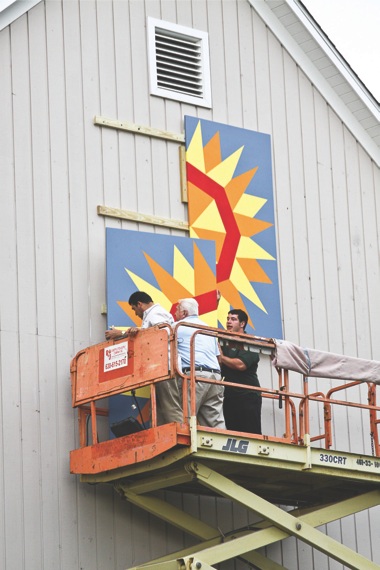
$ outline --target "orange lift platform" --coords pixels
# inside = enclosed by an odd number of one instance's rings
[[[79,475],[81,482],[112,484],[119,493],[129,501],[199,539],[195,546],[137,566],[146,570],[208,570],[224,560],[240,558],[260,569],[274,570],[284,568],[263,555],[257,550],[293,535],[349,568],[357,570],[380,568],[377,564],[318,530],[322,525],[380,504],[380,485],[379,407],[376,401],[377,386],[380,381],[380,363],[305,350],[285,342],[181,323],[194,328],[191,344],[191,363],[197,334],[218,336],[220,344],[238,342],[246,350],[260,352],[260,363],[266,359],[272,375],[272,388],[251,388],[262,393],[263,401],[270,400],[283,422],[283,436],[256,435],[198,426],[195,414],[195,384],[198,380],[193,365],[187,376],[177,370],[177,324],[173,328],[165,324],[139,331],[136,337],[101,343],[80,351],[71,361],[72,405],[78,409],[80,447],[70,452],[70,472]],[[159,498],[156,491],[167,490],[226,497],[259,515],[260,521],[244,529],[235,529],[228,535]],[[111,439],[108,431],[100,435],[99,425],[107,421],[108,410],[104,402],[108,397],[150,386],[150,428]],[[371,455],[333,448],[334,411],[343,407],[350,413],[355,409],[368,424]],[[155,386],[177,376],[185,383],[183,409],[191,412],[184,413],[183,422],[157,426]],[[327,382],[328,390],[309,393],[310,377],[338,379],[334,386]],[[315,407],[320,409],[322,432],[312,436],[310,426]],[[364,391],[368,402],[362,403]],[[301,388],[292,391],[292,384]]]

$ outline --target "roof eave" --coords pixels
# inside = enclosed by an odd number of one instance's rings
[[[276,15],[273,9],[284,3],[292,10],[296,17],[312,38],[324,52],[344,78],[369,111],[376,122],[380,125],[380,116],[379,107],[369,92],[357,78],[348,65],[344,65],[344,58],[339,58],[337,50],[332,49],[332,45],[324,34],[319,31],[313,22],[300,7],[300,3],[296,0],[282,0],[282,2],[267,2],[267,0],[248,0],[249,3],[262,19],[317,89],[378,166],[380,166],[380,148],[340,97],[321,73],[313,62],[297,43]]]
[[[17,19],[28,11],[42,0],[15,0],[10,3],[7,7],[0,12],[0,31],[7,27],[7,26],[11,24]]]

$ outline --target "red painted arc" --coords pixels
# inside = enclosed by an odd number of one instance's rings
[[[216,310],[217,306],[217,290],[215,289],[195,296],[194,299],[198,302],[199,308],[199,315],[200,315]],[[175,313],[178,305],[178,301],[177,303],[173,304],[170,310],[170,312],[175,319]]]
[[[214,199],[223,223],[226,232],[222,248],[217,265],[217,283],[229,279],[235,259],[241,235],[225,191],[225,188],[221,186],[191,164],[187,163],[187,177],[189,181]]]

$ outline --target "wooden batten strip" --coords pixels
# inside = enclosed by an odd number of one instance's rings
[[[150,215],[142,214],[126,210],[115,208],[111,208],[106,206],[98,205],[97,212],[100,215],[122,219],[158,226],[185,231],[189,231],[189,224],[183,221],[168,219]]]
[[[126,121],[122,121],[110,119],[100,116],[94,116],[94,125],[102,126],[135,133],[167,140],[170,140],[176,142],[185,143],[185,138],[184,134],[179,134],[152,128],[147,126],[139,125]]]
[[[184,203],[188,203],[188,190],[187,185],[186,162],[186,152],[185,147],[181,145],[177,148],[179,148],[179,166],[180,174],[181,196],[181,201]]]

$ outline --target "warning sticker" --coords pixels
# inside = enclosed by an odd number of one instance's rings
[[[104,349],[104,372],[108,372],[114,370],[128,366],[128,341],[127,341],[105,348]]]

